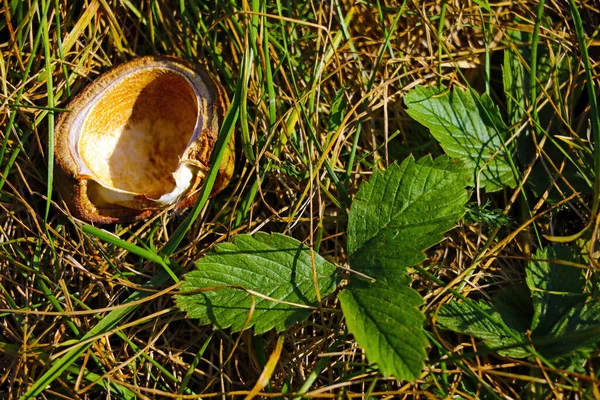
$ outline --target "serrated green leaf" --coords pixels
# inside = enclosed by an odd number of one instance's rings
[[[425,259],[424,250],[442,240],[442,234],[453,227],[465,211],[467,171],[463,164],[451,160],[445,155],[434,160],[429,157],[424,157],[415,163],[414,157],[409,157],[399,166],[393,163],[386,172],[376,171],[367,183],[361,186],[351,206],[348,225],[348,249],[351,267],[372,277],[377,278],[390,274],[401,275],[406,267],[418,264]]]
[[[255,333],[261,333],[274,328],[281,332],[295,323],[306,318],[312,311],[301,306],[319,306],[317,290],[321,297],[329,295],[337,287],[338,277],[335,267],[317,254],[313,254],[314,268],[310,249],[295,239],[279,234],[268,234],[259,232],[253,235],[237,235],[233,242],[217,245],[214,251],[196,262],[197,270],[186,274],[180,292],[196,291],[200,289],[212,289],[206,292],[189,294],[179,294],[175,296],[177,304],[191,318],[199,319],[201,324],[211,324],[220,329],[230,327],[235,331],[254,326]],[[244,326],[251,311],[252,315],[249,324]],[[261,294],[262,296],[249,294],[248,290]],[[255,307],[252,311],[252,296],[255,301]]]
[[[494,308],[501,316],[505,324],[511,328],[519,332],[524,332],[530,329],[531,323],[533,316],[533,308],[530,290],[525,283],[520,283],[512,287],[508,287],[502,290],[494,296],[493,300]]]
[[[354,336],[356,340],[365,350],[369,361],[377,363],[382,375],[391,375],[399,379],[411,380],[419,376],[422,370],[426,355],[425,348],[428,342],[423,327],[424,317],[417,307],[423,303],[423,299],[416,291],[409,287],[410,281],[408,277],[396,276],[388,279],[370,283],[356,279],[351,282],[338,296],[346,321],[349,330]]]
[[[467,334],[483,340],[486,345],[492,348],[499,348],[526,342],[529,335],[535,350],[545,358],[569,365],[573,360],[580,360],[595,349],[596,343],[600,341],[600,302],[590,294],[585,292],[584,270],[557,261],[578,261],[573,251],[565,246],[557,246],[549,249],[540,249],[527,267],[526,286],[522,284],[502,291],[494,299],[494,308],[487,302],[477,303],[483,312],[476,309],[472,304],[454,302],[443,306],[438,315],[438,322],[448,329]],[[520,358],[530,356],[526,349],[512,348],[507,350],[499,350],[499,354]]]
[[[559,365],[572,365],[572,360],[584,358],[597,349],[597,343],[600,342],[600,302],[596,299],[594,299],[587,304],[579,304],[569,309],[550,331],[545,334],[539,330],[532,336],[536,345],[537,350],[549,359],[558,360]]]
[[[482,340],[485,345],[490,348],[499,348],[511,346],[518,346],[506,349],[498,350],[499,354],[516,358],[523,358],[528,356],[529,352],[518,345],[528,342],[522,333],[521,333],[507,326],[499,313],[495,311],[490,303],[481,301],[476,304],[486,313],[485,314],[480,311],[467,302],[458,302],[454,301],[443,305],[440,309],[437,315],[437,323],[449,330],[473,336]]]
[[[449,90],[443,86],[438,88],[417,86],[405,96],[405,103],[408,108],[407,113],[420,123],[428,128],[449,156],[462,159],[472,169],[472,186],[476,183],[488,192],[498,191],[506,187],[516,187],[516,182],[511,167],[507,159],[508,155],[504,149],[504,141],[508,136],[508,129],[503,121],[497,108],[490,97],[486,93],[480,96],[470,90],[466,91],[456,88]]]
[[[532,338],[541,342],[535,347],[548,358],[553,359],[584,355],[593,350],[596,342],[600,341],[600,303],[589,294],[585,292],[585,270],[559,262],[579,262],[572,248],[565,246],[556,246],[545,249],[539,249],[534,258],[528,265],[526,281],[531,290],[534,309],[534,315],[532,321]]]
[[[562,333],[552,328],[558,328],[557,323],[562,318],[578,304],[583,304],[587,296],[583,292],[585,282],[583,269],[550,261],[551,260],[560,260],[570,262],[576,261],[573,253],[567,246],[556,246],[546,249],[539,249],[535,255],[535,259],[529,262],[526,271],[526,282],[531,292],[534,311],[531,328],[532,332],[547,335],[551,334],[556,335]]]
[[[563,335],[556,340],[550,345],[543,348],[544,352],[551,358],[563,357],[575,353],[579,353],[575,356],[586,356],[591,352],[597,349],[596,345],[600,340],[600,301],[597,299],[592,299],[588,303],[580,307],[576,307],[576,312],[568,318]]]
[[[348,233],[348,247],[351,268],[378,279],[372,284],[353,276],[349,284],[339,295],[348,328],[365,351],[369,361],[376,362],[384,375],[392,375],[399,379],[414,379],[420,375],[426,355],[427,338],[423,326],[424,316],[417,308],[422,302],[420,295],[409,287],[410,279],[404,276],[405,267],[417,264],[425,259],[424,250],[442,240],[442,234],[454,226],[459,218],[465,213],[467,172],[463,164],[446,156],[435,159],[425,157],[416,162],[413,157],[407,158],[400,166],[393,164],[384,172],[376,171],[368,182],[362,185],[354,200],[349,214]]]

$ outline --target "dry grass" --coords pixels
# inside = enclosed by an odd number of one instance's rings
[[[331,1],[274,2],[254,13],[247,2],[152,1],[148,0],[4,1],[0,27],[0,117],[2,152],[0,175],[0,375],[0,397],[18,398],[93,326],[159,272],[161,267],[81,231],[82,222],[72,217],[57,191],[47,198],[50,135],[55,118],[77,92],[111,66],[146,54],[167,54],[197,61],[215,74],[231,95],[242,70],[242,55],[253,52],[253,63],[248,75],[247,114],[237,126],[238,158],[234,180],[220,196],[212,200],[171,258],[186,270],[213,245],[240,233],[260,231],[285,233],[319,248],[319,253],[342,267],[346,263],[345,235],[348,200],[375,168],[382,168],[408,155],[441,154],[439,146],[405,114],[401,97],[418,84],[470,85],[481,91],[488,88],[499,104],[505,104],[500,67],[504,48],[513,44],[507,34],[509,28],[531,33],[535,23],[535,8],[526,1],[491,4],[490,13],[472,1],[445,1],[444,28],[438,33],[442,2],[407,1],[405,6]],[[338,306],[337,312],[315,312],[310,319],[281,334],[234,334],[196,325],[173,306],[174,287],[151,297],[95,342],[44,390],[39,398],[96,398],[127,389],[140,398],[230,398],[250,393],[282,334],[284,342],[275,370],[259,397],[288,397],[306,388],[306,397],[374,398],[498,397],[581,398],[599,396],[597,353],[578,370],[560,371],[479,351],[476,340],[430,327],[432,344],[426,369],[418,380],[410,384],[379,376],[347,332]],[[554,223],[554,206],[541,197],[524,212],[511,191],[482,198],[511,217],[512,224],[497,229],[475,222],[465,222],[430,254],[427,269],[447,284],[443,287],[415,274],[415,286],[427,300],[424,310],[433,312],[449,298],[447,287],[459,288],[470,296],[489,298],[498,287],[523,279],[523,262],[532,252],[530,224],[514,237],[518,227],[533,221],[542,229]],[[111,225],[102,227],[129,243],[161,249],[185,216],[166,211],[154,219],[123,226]],[[561,53],[579,57],[567,5],[551,0],[545,8],[552,25],[541,32],[541,44],[557,44]],[[598,7],[591,1],[579,1],[588,35],[597,35]],[[346,118],[331,131],[330,110],[338,91],[343,88]],[[576,228],[586,224],[578,218],[591,199],[579,196],[566,217]],[[445,350],[455,355],[471,353],[452,362],[439,361]],[[479,257],[489,238],[496,238],[484,258]],[[590,50],[592,61],[598,54],[597,40]],[[401,11],[397,30],[387,32]],[[336,187],[326,162],[341,183]],[[327,308],[337,308],[334,298],[327,300]],[[492,75],[486,81],[486,58]],[[572,78],[573,90],[581,83]]]

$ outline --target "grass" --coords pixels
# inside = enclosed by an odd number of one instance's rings
[[[448,1],[360,2],[262,1],[5,0],[0,23],[0,128],[0,396],[10,398],[36,394],[49,398],[94,398],[110,394],[118,398],[202,398],[247,396],[289,398],[313,397],[366,398],[410,397],[515,398],[598,397],[599,351],[569,365],[501,357],[472,338],[439,329],[431,313],[427,324],[431,343],[427,365],[420,378],[410,384],[379,375],[347,332],[337,302],[332,298],[307,321],[283,333],[237,334],[196,325],[173,306],[178,279],[212,246],[240,233],[281,232],[301,240],[338,265],[346,266],[345,235],[348,208],[355,191],[373,172],[409,155],[442,154],[428,132],[408,117],[401,99],[414,85],[460,85],[491,94],[512,129],[508,147],[529,149],[517,157],[518,188],[490,195],[475,190],[471,215],[428,255],[428,262],[414,270],[415,287],[427,300],[422,310],[432,313],[454,296],[488,300],[503,287],[522,281],[525,263],[537,249],[552,240],[589,239],[592,258],[586,267],[590,281],[595,275],[600,160],[596,144],[600,138],[597,103],[600,12],[593,1],[548,2],[536,4]],[[90,226],[72,217],[53,184],[53,123],[75,94],[110,67],[147,54],[168,54],[199,62],[222,82],[232,102],[220,136],[236,135],[238,160],[233,181],[220,196],[208,198],[216,171],[211,171],[197,205],[183,214],[165,212],[152,219],[128,225]],[[515,66],[534,72],[525,97],[503,91],[505,53],[512,49]]]

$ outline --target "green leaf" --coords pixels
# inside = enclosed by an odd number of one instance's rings
[[[596,342],[600,341],[600,303],[590,294],[585,292],[585,270],[563,263],[580,261],[571,248],[564,246],[555,246],[547,249],[539,249],[534,258],[528,265],[526,281],[531,290],[534,307],[534,314],[532,322],[532,338],[540,342],[536,347],[545,356],[550,359],[563,358],[572,355],[576,356],[586,354],[593,350]]]
[[[530,289],[524,283],[520,283],[514,286],[505,288],[495,295],[493,299],[494,309],[501,315],[502,319],[506,325],[515,330],[520,332],[524,332],[530,329],[531,323],[533,316],[533,308]]]
[[[399,379],[414,379],[420,375],[426,355],[427,336],[423,327],[424,316],[417,308],[423,301],[419,294],[409,287],[410,278],[404,276],[405,268],[419,263],[425,259],[424,250],[442,240],[442,234],[453,227],[465,212],[467,175],[467,169],[461,162],[443,156],[436,159],[425,157],[416,162],[412,156],[408,158],[399,166],[393,163],[386,172],[376,171],[368,182],[362,185],[354,200],[349,214],[348,233],[348,247],[351,268],[378,279],[373,283],[365,282],[355,276],[351,277],[349,285],[340,293],[339,297],[349,331],[353,334],[371,362],[376,362],[384,375],[392,375]]]
[[[585,304],[581,303],[576,305],[567,311],[555,325],[551,327],[550,331],[545,333],[538,330],[532,335],[536,349],[548,359],[557,360],[558,365],[571,365],[584,361],[589,355],[593,351],[597,349],[596,345],[600,340],[600,302],[596,299],[592,299],[589,303]]]
[[[443,306],[437,317],[438,323],[448,329],[470,335],[483,340],[488,347],[500,348],[497,353],[517,358],[529,357],[529,353],[521,348],[505,348],[527,342],[528,335],[537,352],[547,359],[571,365],[589,354],[600,340],[600,303],[595,296],[585,292],[585,275],[582,269],[558,262],[558,260],[573,262],[579,261],[572,250],[564,245],[546,249],[540,249],[527,268],[526,286],[522,284],[501,291],[494,299],[494,306],[486,302],[477,303],[479,307],[467,302],[454,302]]]
[[[361,186],[351,206],[348,225],[348,247],[351,268],[376,278],[388,275],[402,275],[406,267],[418,264],[425,259],[424,250],[442,240],[442,234],[453,227],[464,213],[467,194],[465,188],[467,181],[467,170],[462,164],[445,156],[439,157],[434,160],[427,156],[416,162],[411,155],[399,166],[393,163],[386,172],[376,171],[367,183]]]
[[[398,379],[405,379],[409,380],[417,378],[421,373],[426,355],[425,348],[428,342],[423,327],[425,316],[416,308],[423,303],[423,299],[416,291],[409,287],[410,278],[397,276],[389,279],[370,283],[355,279],[338,295],[349,331],[353,333],[356,340],[366,351],[367,356],[370,362],[377,362],[382,375],[392,375]]]
[[[584,272],[581,268],[550,261],[554,260],[575,261],[575,255],[565,246],[556,246],[548,249],[539,249],[535,255],[535,259],[529,262],[526,271],[526,282],[531,292],[534,311],[531,328],[534,333],[540,333],[544,335],[560,333],[552,330],[563,316],[569,312],[578,304],[582,304],[588,296],[583,293],[585,281]]]
[[[454,301],[443,305],[440,309],[437,315],[437,322],[446,329],[472,336],[482,340],[485,345],[490,348],[505,348],[497,351],[499,354],[516,358],[523,358],[529,355],[529,351],[517,346],[527,342],[525,336],[521,333],[509,327],[504,321],[499,313],[495,311],[490,303],[481,301],[475,304],[482,310],[479,310],[470,303]],[[516,346],[509,348],[505,347]]]
[[[256,333],[261,333],[274,328],[281,332],[295,323],[306,318],[311,313],[311,309],[305,306],[318,307],[319,301],[317,290],[322,299],[334,291],[338,282],[336,268],[317,254],[312,254],[309,248],[295,239],[279,234],[268,234],[259,232],[253,235],[237,235],[232,243],[219,244],[212,253],[196,262],[197,270],[186,274],[180,290],[186,292],[207,289],[203,292],[190,294],[181,293],[175,296],[177,304],[191,318],[198,318],[201,324],[211,324],[220,329],[231,327],[234,332],[254,326]],[[245,325],[250,313],[251,317],[249,324]],[[252,308],[254,298],[256,308]]]
[[[477,183],[488,192],[498,191],[506,187],[516,187],[516,182],[504,148],[504,141],[508,136],[508,129],[503,121],[497,108],[490,97],[486,93],[480,96],[470,90],[466,91],[456,88],[449,90],[445,87],[424,87],[418,86],[406,95],[405,102],[410,116],[431,130],[432,135],[436,138],[444,150],[449,156],[462,159],[471,168],[472,174],[471,185]]]
[[[564,357],[577,352],[579,356],[586,356],[591,352],[597,349],[596,345],[600,340],[600,302],[596,297],[580,308],[579,306],[575,315],[569,318],[564,331],[563,335],[552,342],[551,346],[544,347],[543,350],[550,358]]]

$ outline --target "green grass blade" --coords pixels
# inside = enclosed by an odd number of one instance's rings
[[[187,391],[189,392],[188,385],[191,378],[194,372],[195,367],[196,368],[209,345],[214,335],[214,331],[205,341],[201,348],[190,365],[183,378],[181,382],[181,385],[178,391],[178,394],[182,394]]]
[[[3,142],[0,148],[0,165],[2,165],[6,152],[11,134],[17,114],[17,111],[11,113],[7,123]],[[16,156],[10,158],[3,171],[3,175],[0,178],[0,190],[2,190],[5,180],[9,173],[16,158]],[[30,56],[23,74],[22,82],[26,82],[29,78],[34,59],[37,57]],[[32,54],[36,52],[42,37],[42,29],[39,29],[35,37],[32,50]],[[15,104],[19,104],[22,98],[26,86],[22,84],[17,93]],[[42,11],[44,18],[47,14],[49,5],[48,3]]]
[[[164,269],[173,280],[174,282],[178,282],[179,280],[172,268],[172,264],[167,257],[164,258],[157,254],[149,250],[147,250],[123,240],[108,232],[92,226],[90,225],[83,225],[82,230],[86,233],[90,234],[104,241],[119,247],[131,253],[158,264]]]
[[[536,132],[539,119],[537,109],[537,92],[538,82],[536,78],[537,76],[537,58],[539,43],[539,35],[540,27],[544,13],[545,0],[541,0],[538,5],[536,20],[532,36],[531,53],[530,94],[531,95],[530,102],[532,109],[532,119],[534,123],[534,132]]]
[[[590,106],[590,115],[592,134],[594,145],[594,158],[595,162],[594,169],[595,174],[594,189],[594,198],[592,212],[592,218],[596,218],[600,203],[600,113],[595,92],[593,70],[591,64],[581,17],[575,0],[569,0],[570,9],[578,39],[582,60],[585,68],[586,80],[586,85]]]
[[[38,379],[35,382],[20,399],[31,399],[37,396],[52,382],[56,379],[84,353],[95,342],[91,341],[74,347],[67,353],[52,363],[49,369]],[[106,332],[112,329],[123,319],[138,307],[138,306],[118,308],[112,311],[106,316],[80,339],[83,342],[88,339]],[[168,281],[169,275],[165,272],[161,272],[148,282],[146,287],[151,288],[161,285]],[[135,301],[141,300],[151,295],[152,291],[137,291],[128,297],[124,304]]]
[[[46,205],[44,215],[44,221],[46,232],[53,254],[55,254],[54,245],[54,241],[48,229],[48,219],[52,203],[52,198],[54,175],[54,111],[48,111],[47,117],[48,135],[47,160],[47,180]],[[47,98],[48,108],[51,110],[54,108],[54,94],[50,42],[47,14],[44,14],[41,19],[41,25],[43,33],[45,68],[47,91]],[[48,9],[50,1],[42,1],[42,5],[44,9]]]
[[[250,77],[252,69],[254,54],[253,46],[247,46],[244,54],[241,75],[243,82],[239,99],[240,126],[242,147],[246,158],[252,163],[254,163],[256,159],[252,146],[252,141],[249,130],[247,106],[248,96],[248,86],[250,81]],[[253,39],[257,39],[255,35]]]

